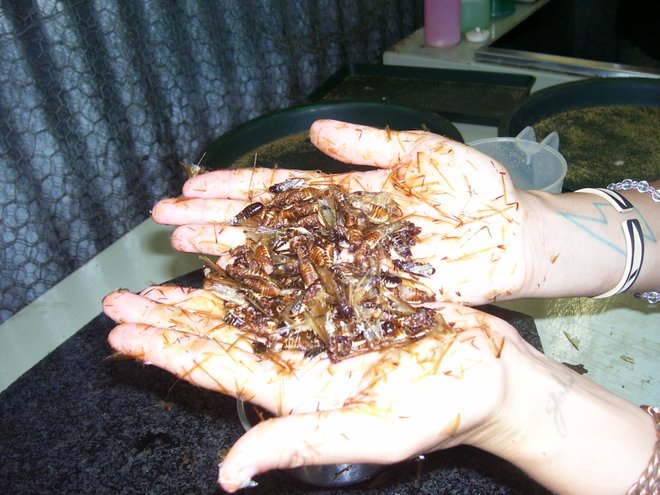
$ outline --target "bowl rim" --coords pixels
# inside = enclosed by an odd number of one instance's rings
[[[381,102],[349,101],[340,102],[319,102],[302,104],[264,114],[235,126],[209,142],[204,147],[198,161],[199,165],[214,170],[228,167],[236,160],[259,147],[308,130],[313,122],[320,119],[331,119],[347,121],[359,124],[390,128],[397,130],[421,130],[425,128],[432,132],[444,135],[458,142],[464,143],[463,136],[453,123],[444,116],[429,109]]]

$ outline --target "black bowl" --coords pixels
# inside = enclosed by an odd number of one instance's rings
[[[373,464],[333,464],[331,465],[320,465],[304,466],[286,470],[289,475],[305,483],[320,487],[337,487],[353,485],[369,480],[384,470],[386,466]],[[238,400],[237,405],[238,416],[243,428],[247,431],[254,425],[263,420],[270,415],[257,406]]]
[[[247,167],[252,166],[290,168],[306,170],[320,170],[330,173],[351,171],[362,168],[344,164],[325,155],[313,146],[308,138],[309,129],[314,121],[320,119],[332,119],[383,128],[388,127],[393,130],[427,130],[463,143],[461,133],[445,118],[429,110],[375,102],[339,102],[310,104],[293,107],[251,120],[229,131],[210,143],[204,151],[199,164],[208,169]]]
[[[660,107],[660,78],[645,78],[622,77],[618,78],[600,78],[583,80],[552,86],[534,93],[501,120],[498,130],[498,135],[502,137],[514,137],[525,128],[541,120],[573,109],[598,106],[615,105]]]
[[[559,150],[568,162],[568,171],[564,181],[564,189],[570,191],[586,187],[603,187],[609,183],[627,178],[652,180],[660,178],[660,149],[656,138],[660,104],[660,79],[618,77],[590,79],[553,86],[532,94],[528,99],[503,118],[498,129],[499,136],[515,136],[528,125],[534,127],[541,140],[548,132],[556,131],[559,135]]]

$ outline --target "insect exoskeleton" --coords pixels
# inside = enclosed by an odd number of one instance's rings
[[[357,224],[357,217],[355,213],[346,209],[342,211],[342,216],[344,225],[348,228],[353,227]]]
[[[321,347],[315,333],[310,330],[302,330],[300,331],[290,332],[283,341],[283,349],[290,350],[308,351],[310,349],[317,347]]]
[[[437,312],[430,308],[422,307],[416,309],[415,314],[402,318],[400,321],[401,328],[409,335],[416,335],[439,327],[443,323],[441,317]]]
[[[303,256],[299,258],[300,273],[304,286],[308,288],[315,282],[318,280],[318,276],[316,270],[312,261],[308,258]]]
[[[300,294],[297,299],[293,301],[286,315],[292,320],[298,322],[302,321],[301,318],[304,318],[306,312],[309,312],[311,303],[318,295],[321,289],[320,283],[315,283],[310,285],[307,291]]]
[[[287,191],[291,189],[299,189],[305,186],[306,182],[304,178],[298,178],[291,178],[279,183],[274,184],[269,187],[269,191],[273,193],[279,193]]]
[[[410,222],[401,222],[397,228],[393,230],[391,234],[388,236],[388,240],[395,253],[399,256],[407,259],[412,257],[412,252],[410,247],[414,245],[416,241],[416,236],[422,231],[420,229]]]
[[[393,262],[396,267],[401,270],[412,274],[421,276],[425,277],[429,277],[435,273],[435,268],[431,264],[427,263],[423,263],[412,261],[406,261],[398,259],[394,259]]]
[[[320,226],[319,216],[315,214],[311,214],[301,218],[297,222],[299,226],[309,229],[314,229]]]
[[[383,238],[383,233],[379,230],[373,230],[363,237],[362,246],[361,244],[360,249],[374,250]]]
[[[181,161],[180,164],[186,172],[189,178],[195,177],[204,174],[209,170],[198,164],[189,165]]]
[[[224,301],[230,302],[239,305],[247,305],[249,302],[244,293],[236,287],[220,281],[214,281],[206,287],[214,294]]]
[[[258,340],[254,340],[251,345],[252,345],[253,353],[258,354],[264,353],[269,351],[269,347],[267,343]]]
[[[382,272],[380,275],[380,280],[384,287],[389,288],[393,288],[397,287],[401,284],[403,280],[400,276],[387,272]]]
[[[233,312],[234,311],[228,311],[225,317],[225,320],[228,324],[239,328],[244,326],[245,322],[244,318],[240,315]]]
[[[226,269],[227,273],[235,279],[241,281],[242,285],[251,289],[262,295],[271,296],[275,296],[282,295],[282,290],[275,281],[274,281],[260,270],[254,270],[235,265],[228,265]]]
[[[330,337],[327,347],[329,351],[335,359],[339,359],[344,358],[349,356],[352,350],[353,346],[353,340],[351,336],[339,334],[335,334]]]

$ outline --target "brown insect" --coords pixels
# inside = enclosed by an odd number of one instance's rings
[[[334,265],[338,261],[338,257],[340,252],[336,244],[329,239],[324,245],[315,244],[310,247],[309,254],[310,259],[317,267],[330,266]]]
[[[239,224],[255,216],[263,211],[264,207],[263,203],[259,202],[255,202],[248,205],[235,216],[231,219],[229,223],[233,225]]]
[[[401,210],[389,193],[350,192],[336,184],[317,185],[300,178],[293,178],[268,187],[273,199],[248,205],[232,219],[231,224],[248,226],[246,243],[231,250],[233,260],[224,269],[206,270],[206,284],[226,305],[225,321],[251,336],[254,352],[270,356],[282,349],[302,351],[308,358],[323,355],[334,361],[364,352],[414,340],[441,326],[441,318],[423,304],[435,300],[434,292],[418,281],[418,277],[430,277],[435,271],[432,265],[414,259],[411,249],[422,230],[411,222],[403,220]]]
[[[318,281],[318,276],[313,263],[309,258],[302,256],[299,259],[300,269],[300,273],[303,283],[306,288],[310,287],[317,279]]]
[[[283,218],[288,220],[293,219],[299,219],[310,215],[314,215],[318,212],[319,208],[319,202],[305,202],[300,204],[295,204],[289,207],[284,209],[282,213]]]
[[[287,205],[291,205],[301,203],[316,198],[316,190],[309,187],[303,187],[299,188],[290,188],[274,196],[271,205],[282,208]]]
[[[372,204],[367,207],[365,212],[368,219],[372,222],[377,224],[381,224],[386,222],[390,217],[389,213],[385,207],[373,204]]]

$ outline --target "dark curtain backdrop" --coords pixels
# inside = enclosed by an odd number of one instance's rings
[[[0,0],[0,190],[1,228],[0,324],[149,216],[150,207],[160,198],[178,194],[185,176],[178,161],[195,162],[206,143],[240,123],[269,112],[305,102],[306,96],[345,63],[379,63],[384,50],[422,25],[422,0],[275,0],[271,1],[241,0],[99,0],[94,2],[69,0]]]

